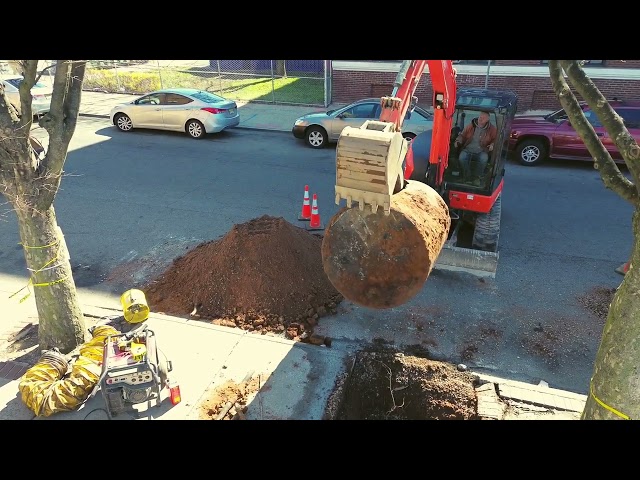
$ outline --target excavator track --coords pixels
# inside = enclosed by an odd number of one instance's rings
[[[499,194],[489,213],[478,215],[476,219],[472,243],[473,248],[488,252],[497,252],[500,229],[501,215],[501,201],[502,195]]]

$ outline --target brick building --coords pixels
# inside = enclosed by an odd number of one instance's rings
[[[459,87],[472,87],[513,90],[518,96],[518,112],[530,110],[555,110],[561,107],[553,91],[547,63],[543,60],[492,60],[490,64],[488,60],[456,61],[457,83]],[[380,97],[391,94],[396,74],[399,69],[401,61],[362,61],[333,60],[331,76],[331,101],[337,103],[347,103],[365,97]],[[606,98],[617,98],[627,100],[640,100],[640,60],[590,60],[584,67],[585,72],[597,86]],[[431,106],[432,96],[431,81],[426,70],[417,87],[416,94],[419,104],[427,108]]]

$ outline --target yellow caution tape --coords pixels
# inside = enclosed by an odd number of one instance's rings
[[[27,294],[21,298],[20,297],[19,303],[23,303],[31,294],[29,287],[30,285],[36,287],[44,287],[54,285],[64,281],[69,277],[65,277],[49,282],[44,282],[34,283],[33,277],[38,273],[60,265],[49,266],[53,263],[57,261],[59,252],[58,250],[54,257],[49,260],[43,266],[36,270],[29,269],[32,276],[25,287],[24,287],[10,295],[9,298],[13,297],[26,288],[29,290]],[[43,246],[29,246],[19,242],[25,249],[42,249],[51,247],[60,244],[60,239],[54,242]]]
[[[39,249],[48,248],[55,245],[59,244],[60,240],[56,240],[56,241],[50,244],[42,246],[30,246],[23,244],[25,243],[19,242],[18,244],[23,246],[24,248],[29,249]]]
[[[609,406],[602,401],[595,395],[592,381],[591,379],[590,386],[590,393],[591,395],[598,404],[607,410],[613,413],[621,418],[626,420],[630,420],[631,418],[627,415]]]

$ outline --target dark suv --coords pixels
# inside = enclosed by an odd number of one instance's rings
[[[529,166],[538,165],[547,158],[556,159],[594,161],[581,138],[572,126],[563,108],[547,115],[528,115],[515,117],[512,123],[509,141],[509,151],[519,163]],[[640,143],[640,101],[629,101],[611,100],[610,104],[622,118],[630,134]],[[614,143],[596,116],[586,103],[581,104],[585,115],[614,161],[620,163],[624,162]]]

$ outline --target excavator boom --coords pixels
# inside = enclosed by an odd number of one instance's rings
[[[391,96],[381,98],[381,113],[378,120],[368,120],[360,127],[345,127],[336,147],[336,205],[344,198],[349,208],[355,200],[362,211],[368,204],[375,213],[379,206],[383,206],[385,214],[389,214],[391,196],[404,188],[406,179],[410,178],[414,166],[408,163],[403,170],[402,165],[405,159],[408,143],[401,134],[402,124],[407,113],[417,101],[414,95],[424,70],[428,65],[433,88],[433,97],[432,101],[434,116],[430,163],[434,164],[434,173],[427,183],[438,191],[443,182],[444,171],[447,167],[453,111],[455,107],[456,73],[450,60],[404,60],[394,82],[394,89]]]

